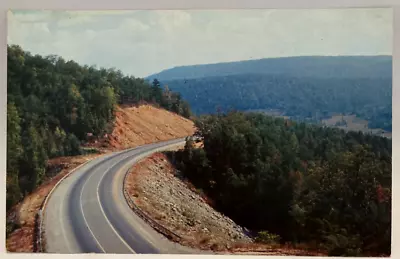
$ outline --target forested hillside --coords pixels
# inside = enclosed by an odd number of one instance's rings
[[[173,91],[180,92],[185,99],[190,103],[193,111],[198,114],[214,113],[218,110],[225,112],[232,109],[240,111],[273,109],[279,111],[283,114],[297,120],[305,120],[318,122],[323,119],[338,113],[345,114],[354,114],[369,121],[370,128],[381,128],[391,132],[392,124],[392,77],[385,77],[386,73],[382,73],[382,78],[375,77],[373,72],[370,77],[358,78],[341,78],[340,74],[335,78],[299,77],[294,77],[287,75],[269,75],[252,73],[227,76],[221,76],[182,80],[162,81],[163,84],[168,84]]]
[[[147,77],[148,79],[152,79],[156,78],[162,81],[178,79],[186,79],[243,74],[251,73],[269,75],[283,75],[291,77],[333,78],[391,78],[392,72],[392,56],[305,56],[303,57],[267,58],[263,59],[212,64],[184,66],[178,67],[165,70]]]
[[[143,101],[153,103],[186,117],[191,116],[188,104],[181,99],[180,95],[172,92],[167,89],[163,90],[156,79],[152,85],[141,79],[123,75],[119,70],[98,68],[82,66],[73,61],[65,61],[62,57],[52,56],[43,57],[26,52],[18,46],[8,46],[7,99],[7,209],[18,201],[42,182],[46,176],[45,168],[47,159],[55,157],[82,154],[81,143],[86,141],[88,136],[95,138],[111,132],[113,128],[115,104],[120,103],[138,104]]]
[[[172,158],[178,168],[197,188],[202,190],[215,202],[218,209],[238,223],[258,233],[257,240],[268,243],[285,242],[314,244],[327,249],[331,255],[390,254],[391,238],[391,141],[385,138],[354,132],[345,132],[339,129],[329,128],[251,113],[231,112],[227,114],[201,116],[195,123],[198,128],[197,137],[203,142],[204,148],[197,148],[192,138],[188,139],[184,150],[174,154]]]

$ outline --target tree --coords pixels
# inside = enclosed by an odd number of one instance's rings
[[[391,77],[370,78],[366,77],[357,78],[353,76],[344,78],[337,74],[328,78],[296,76],[285,73],[280,75],[262,74],[254,74],[253,72],[230,75],[221,75],[183,80],[179,79],[164,81],[172,91],[179,92],[191,105],[193,111],[196,115],[215,113],[218,106],[222,112],[227,112],[232,109],[243,111],[254,111],[258,110],[276,113],[287,116],[294,120],[314,122],[320,122],[321,119],[328,118],[337,113],[342,114],[352,114],[369,121],[369,128],[380,128],[391,131],[392,111],[392,82]]]
[[[64,143],[65,149],[65,154],[70,156],[74,155],[78,155],[81,154],[80,143],[80,142],[77,137],[73,134],[68,134],[67,138],[65,140],[65,145]]]
[[[59,156],[80,154],[80,143],[87,140],[88,133],[92,133],[95,137],[112,130],[115,116],[115,104],[120,103],[138,104],[144,101],[148,102],[152,101],[171,111],[172,101],[163,99],[160,81],[155,81],[153,85],[141,78],[136,78],[132,76],[125,76],[118,70],[82,66],[73,61],[66,61],[62,58],[54,55],[44,57],[27,52],[18,46],[10,45],[7,49],[7,96],[8,100],[7,111],[7,143],[7,208],[31,191],[45,178],[46,159]]]
[[[153,101],[157,103],[161,103],[162,99],[162,95],[163,95],[160,83],[157,79],[154,79],[151,87],[152,93]]]
[[[21,158],[22,150],[20,134],[21,129],[20,124],[20,118],[17,109],[13,103],[8,103],[7,106],[7,177],[8,175],[6,188],[7,190],[7,209],[11,207],[14,203],[20,200],[21,196],[19,185],[19,161]]]
[[[22,137],[23,142],[26,143],[24,147],[24,151],[22,156],[21,171],[22,175],[21,184],[22,184],[21,189],[31,192],[37,185],[41,183],[44,178],[45,173],[45,169],[47,157],[45,150],[42,144],[42,140],[35,127],[31,124],[23,134]]]
[[[181,115],[186,118],[190,118],[192,114],[191,113],[189,104],[187,102],[183,102],[182,105],[182,113]]]
[[[302,242],[317,241],[333,255],[356,255],[372,251],[376,253],[390,253],[391,202],[391,142],[386,138],[303,123],[299,123],[254,113],[229,112],[199,117],[195,122],[197,129],[195,136],[203,142],[205,148],[195,148],[192,138],[188,138],[184,150],[176,153],[176,165],[195,186],[205,191],[215,203],[218,209],[238,223],[260,233],[271,233],[278,234],[282,242]]]

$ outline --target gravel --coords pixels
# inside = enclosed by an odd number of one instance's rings
[[[144,211],[160,224],[182,237],[181,244],[202,249],[221,250],[230,248],[236,243],[251,243],[252,241],[244,232],[243,228],[213,208],[198,194],[192,191],[187,184],[175,176],[175,170],[163,153],[157,153],[135,165],[128,176],[127,180],[126,187],[132,198],[137,204]]]

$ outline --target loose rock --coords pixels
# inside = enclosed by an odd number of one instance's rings
[[[139,207],[149,215],[168,215],[164,217],[157,217],[158,222],[171,230],[173,230],[183,238],[182,243],[190,246],[208,250],[213,249],[219,250],[228,247],[232,247],[236,242],[245,243],[252,243],[252,241],[235,222],[220,213],[207,204],[200,195],[192,191],[181,179],[177,177],[177,173],[164,154],[157,153],[135,165],[127,179],[127,183],[131,184],[131,187],[138,196],[134,198]]]

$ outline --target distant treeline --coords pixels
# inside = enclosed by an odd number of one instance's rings
[[[147,102],[155,104],[186,117],[190,116],[189,105],[181,99],[180,94],[174,93],[166,89],[162,89],[159,82],[155,79],[151,84],[142,79],[131,76],[125,76],[119,71],[112,69],[98,69],[94,67],[82,66],[73,61],[65,61],[62,57],[52,56],[43,57],[26,52],[18,46],[8,46],[7,97],[7,210],[41,183],[45,178],[46,161],[50,158],[61,156],[77,155],[82,153],[80,146],[81,142],[87,140],[87,136],[100,137],[112,131],[114,119],[114,108],[117,103],[127,103],[136,104],[142,102]]]
[[[369,128],[381,128],[388,131],[392,131],[392,77],[350,78],[334,77],[330,78],[306,77],[295,77],[288,75],[238,74],[236,75],[208,77],[192,79],[178,79],[164,82],[171,86],[172,90],[180,93],[190,104],[194,113],[199,114],[207,114],[219,111],[226,112],[230,110],[237,110],[241,111],[271,109],[279,111],[295,120],[317,122],[338,113],[345,114],[354,114],[369,121]]]
[[[194,138],[188,138],[184,151],[178,151],[172,157],[179,170],[199,189],[203,190],[215,203],[217,208],[240,224],[253,230],[258,233],[257,240],[264,242],[283,242],[315,244],[318,248],[325,248],[333,255],[390,254],[391,244],[391,209],[392,145],[390,140],[382,137],[324,127],[251,113],[232,112],[201,116],[194,124],[199,128]],[[203,142],[204,148],[198,148],[193,144],[199,140]]]

